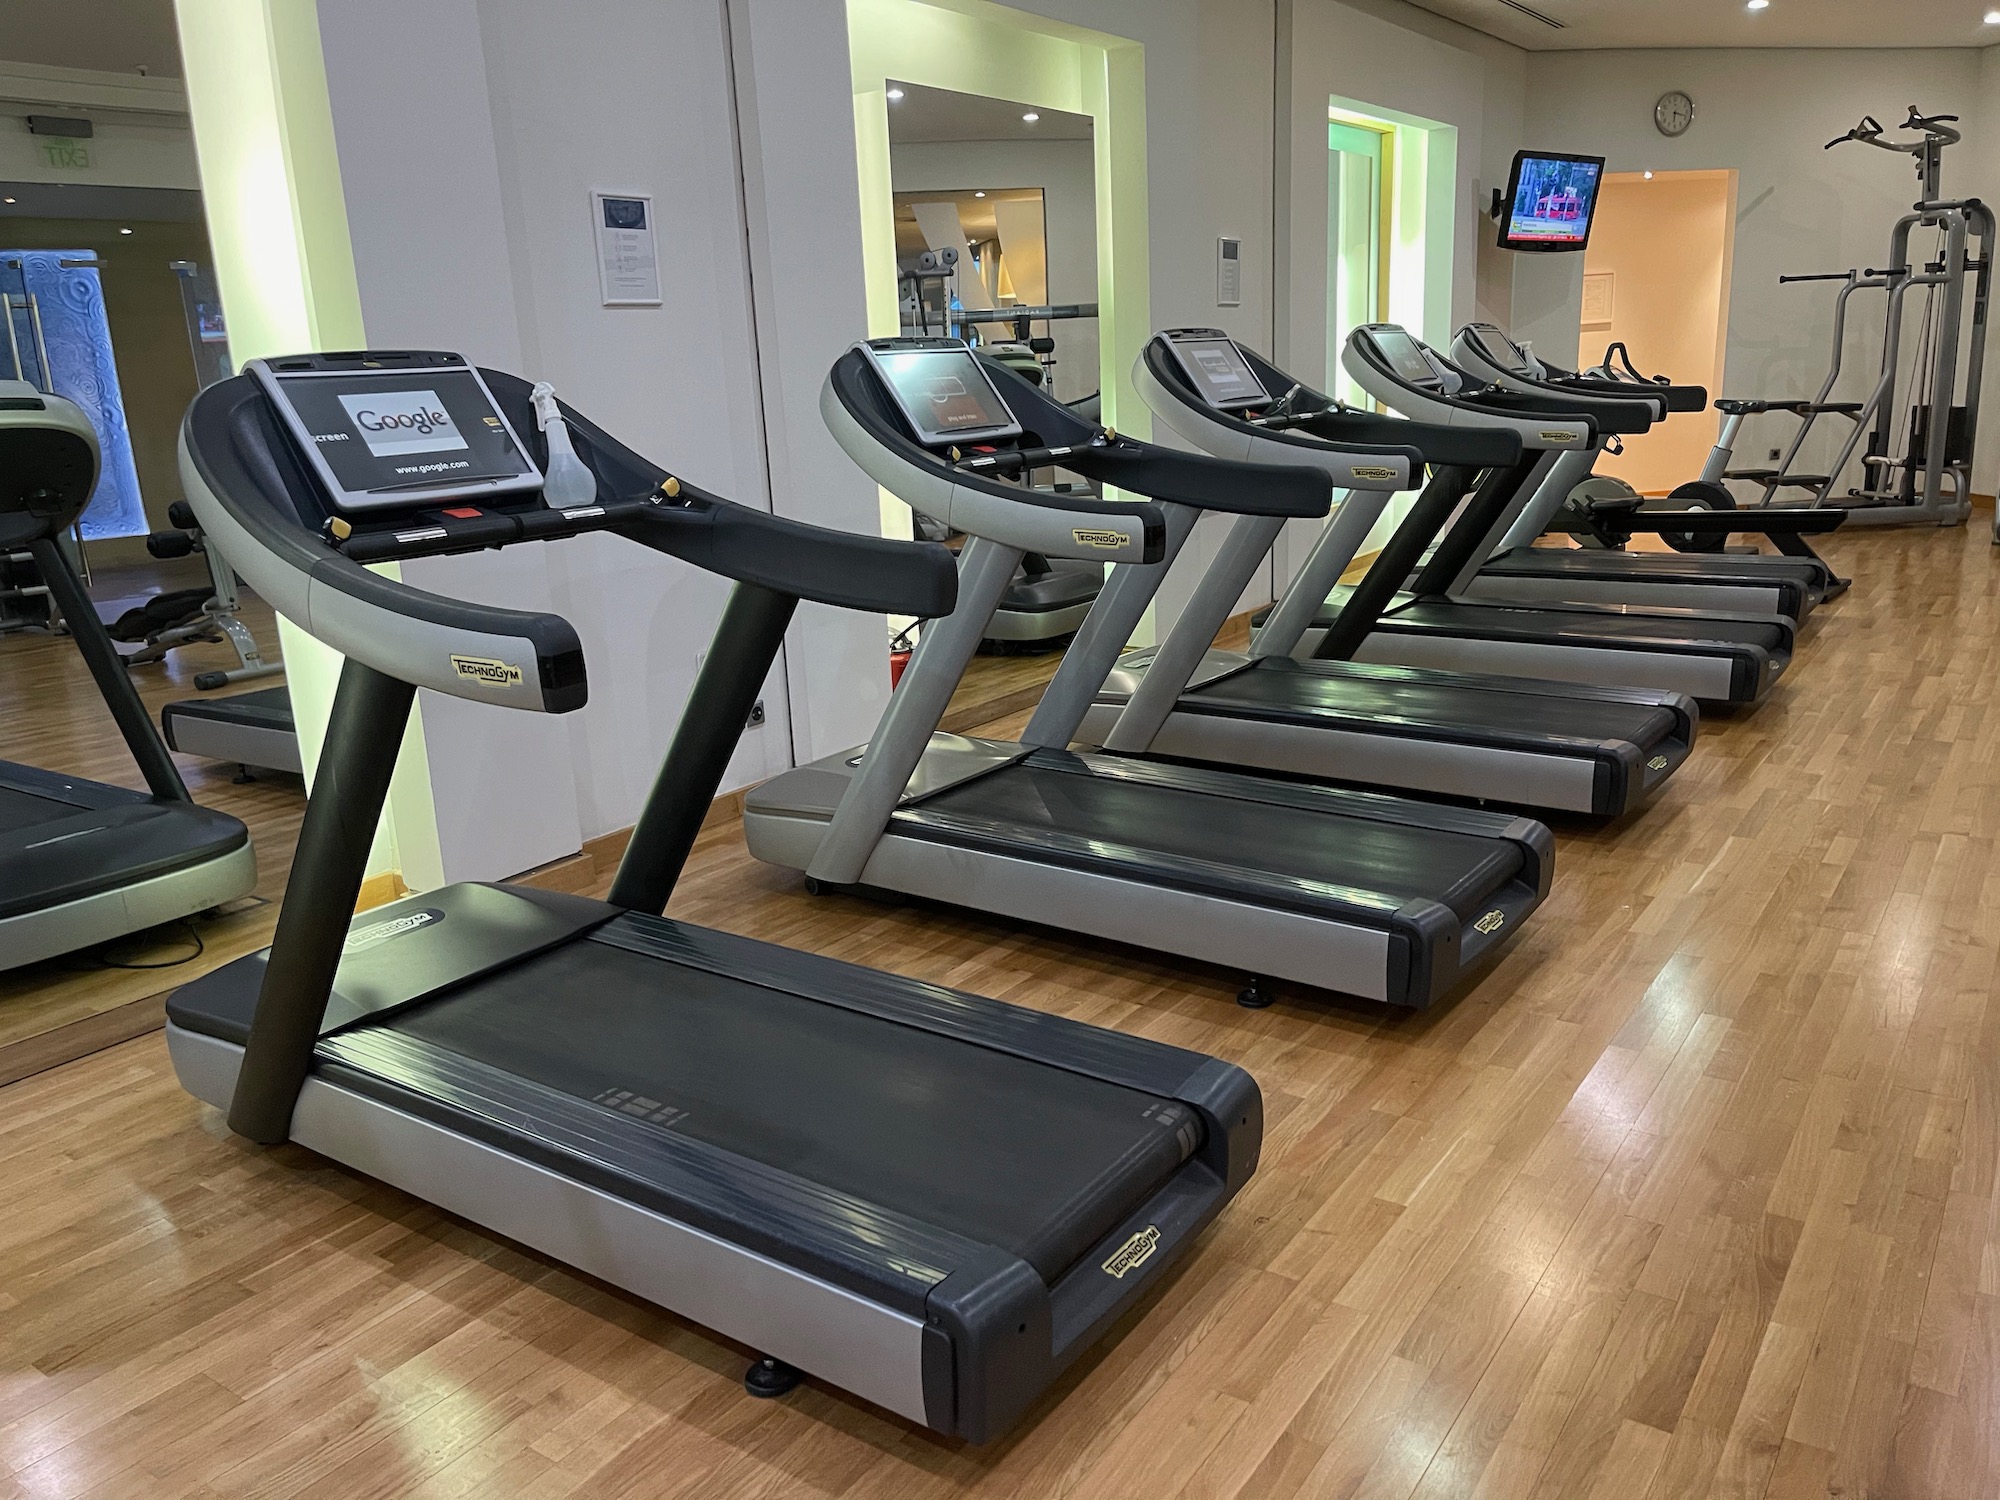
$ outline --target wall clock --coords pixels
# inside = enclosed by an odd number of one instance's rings
[[[1671,91],[1662,95],[1656,103],[1654,113],[1656,127],[1663,136],[1679,137],[1691,126],[1695,111],[1693,103],[1687,92]]]

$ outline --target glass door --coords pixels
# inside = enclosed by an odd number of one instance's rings
[[[1329,266],[1327,340],[1328,387],[1331,393],[1356,406],[1370,406],[1372,400],[1341,369],[1341,352],[1350,331],[1359,325],[1387,320],[1388,262],[1384,243],[1390,218],[1386,201],[1391,179],[1391,136],[1387,131],[1337,121],[1329,123]]]

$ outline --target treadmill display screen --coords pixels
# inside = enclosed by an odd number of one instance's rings
[[[468,366],[404,369],[285,372],[261,365],[253,367],[342,511],[366,511],[538,490],[543,478],[516,439],[476,371]]]
[[[1172,340],[1169,346],[1198,394],[1210,405],[1220,410],[1266,404],[1271,397],[1234,342],[1226,337]]]
[[[921,441],[928,446],[1017,435],[1022,429],[967,346],[958,341],[935,341],[925,348],[861,346]]]
[[[1517,376],[1534,377],[1538,372],[1530,368],[1530,360],[1526,351],[1498,329],[1487,327],[1475,327],[1472,331],[1472,338],[1485,358],[1497,366]]]
[[[1439,386],[1440,378],[1417,343],[1408,333],[1397,328],[1373,332],[1372,337],[1394,374],[1411,385],[1432,388]]]

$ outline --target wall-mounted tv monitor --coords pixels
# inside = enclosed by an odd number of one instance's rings
[[[1606,159],[1547,152],[1520,151],[1515,156],[1505,198],[1499,248],[1535,252],[1583,251],[1588,244]]]

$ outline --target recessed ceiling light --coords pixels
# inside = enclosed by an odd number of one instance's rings
[[[14,201],[12,198],[5,200],[10,203]]]
[[[1023,114],[1021,119],[1026,123],[1032,124],[1037,122],[1040,118],[1038,113],[1031,111]]]
[[[1768,7],[1770,0],[1746,0],[1746,8],[1752,11],[1759,11]]]
[[[2000,25],[2000,10],[1990,10],[1985,13],[1983,20],[1984,24],[1989,25]]]
[[[977,190],[974,194],[975,198],[980,199],[984,199],[987,195],[984,190]]]
[[[1649,169],[1644,171],[1643,175],[1644,179],[1648,181],[1653,180],[1655,175],[1653,171]]]
[[[904,91],[899,88],[889,88],[886,96],[891,102],[901,100],[904,96]]]
[[[119,230],[121,235],[131,235],[134,231],[128,227],[124,227]]]

